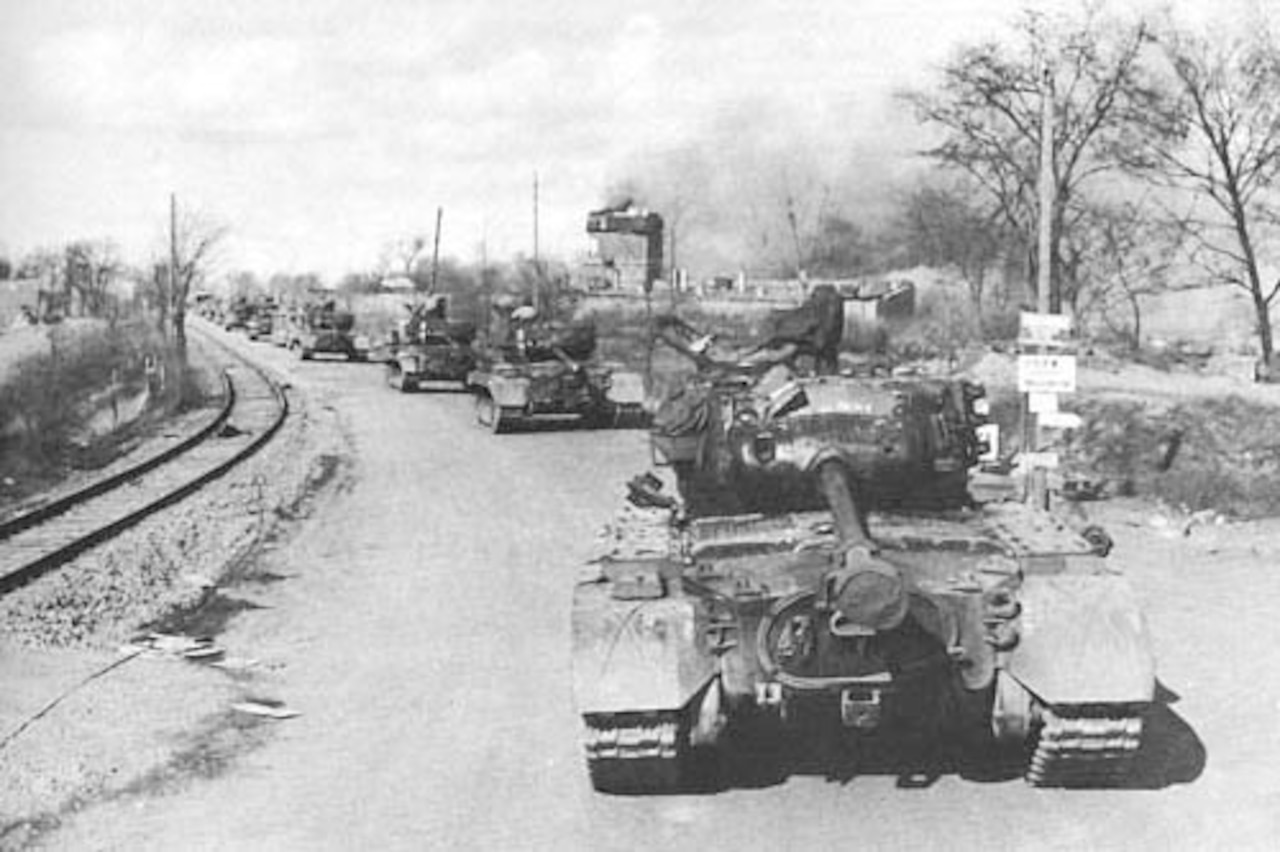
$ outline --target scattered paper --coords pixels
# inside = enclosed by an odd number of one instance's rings
[[[277,719],[285,719],[297,717],[300,713],[281,704],[268,703],[260,701],[247,701],[231,704],[233,710],[262,717]]]

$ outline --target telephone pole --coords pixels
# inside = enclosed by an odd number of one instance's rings
[[[1042,105],[1039,189],[1038,255],[1037,307],[1039,313],[1046,314],[1051,312],[1050,292],[1052,285],[1052,234],[1054,191],[1053,147],[1054,131],[1054,82],[1052,70],[1047,63],[1042,72]]]
[[[534,288],[534,307],[536,311],[541,311],[541,287],[542,271],[540,262],[539,243],[539,179],[536,169],[533,173],[533,256],[535,277]]]
[[[439,250],[442,219],[442,207],[438,207],[437,212],[433,246],[432,267],[429,293],[434,296],[437,286],[437,282],[439,259]]]

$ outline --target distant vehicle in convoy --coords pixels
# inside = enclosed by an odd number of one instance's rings
[[[475,323],[447,319],[447,300],[442,296],[436,296],[423,303],[409,306],[410,315],[394,332],[385,357],[387,384],[403,393],[445,383],[464,389],[469,375],[476,366],[476,357],[472,345],[476,335]]]
[[[509,318],[511,323],[497,322],[496,344],[479,353],[477,367],[467,376],[467,385],[473,389],[477,424],[496,433],[539,422],[580,422],[594,425],[621,426],[644,422],[644,379],[639,373],[592,361],[596,346],[595,327],[588,323],[557,323],[540,321],[531,307],[516,308]]]
[[[226,331],[243,330],[247,328],[248,322],[253,313],[253,307],[249,299],[243,296],[236,296],[229,300],[222,310],[221,323]]]
[[[250,312],[245,322],[245,331],[248,338],[255,341],[270,337],[274,326],[274,318],[277,308],[273,300],[265,300],[252,304]]]
[[[279,347],[288,347],[292,340],[295,327],[301,323],[305,312],[300,308],[289,306],[279,306],[272,317],[272,326],[269,338],[272,344]]]
[[[301,360],[308,360],[319,354],[344,356],[350,361],[366,361],[369,354],[369,342],[367,336],[355,333],[355,317],[351,312],[338,308],[332,300],[308,306],[300,311],[290,325],[288,347]]]
[[[655,459],[675,469],[678,498],[651,472],[629,483],[632,508],[616,519],[575,587],[572,610],[573,694],[583,721],[586,764],[594,787],[608,792],[679,792],[703,755],[765,730],[783,737],[815,735],[851,756],[869,739],[901,744],[905,761],[913,744],[945,748],[952,766],[1014,766],[1035,786],[1105,786],[1122,783],[1140,744],[1145,712],[1155,699],[1154,663],[1141,609],[1121,569],[1105,560],[1110,545],[1029,504],[979,503],[968,493],[968,473],[985,449],[977,431],[986,421],[982,388],[965,381],[832,374],[841,322],[812,323],[800,315],[793,332],[769,343],[782,360],[724,363],[706,356],[704,347],[676,341],[700,370],[656,411],[651,436]],[[818,364],[814,375],[796,367],[807,356]]]

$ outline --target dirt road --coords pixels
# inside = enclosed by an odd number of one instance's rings
[[[262,571],[281,580],[243,591],[254,606],[234,619],[220,641],[232,652],[262,661],[261,687],[302,714],[273,724],[265,743],[237,757],[220,773],[86,807],[41,841],[55,849],[765,849],[843,847],[924,849],[1273,848],[1280,834],[1280,654],[1279,526],[1154,527],[1148,509],[1126,504],[1108,508],[1118,559],[1128,564],[1151,621],[1168,706],[1154,718],[1151,742],[1141,756],[1138,790],[1038,792],[1015,780],[982,783],[949,775],[919,789],[902,789],[891,772],[832,782],[823,772],[802,772],[716,793],[651,799],[594,795],[585,778],[569,691],[569,606],[572,580],[596,530],[617,506],[625,478],[648,466],[643,432],[555,432],[495,437],[472,427],[469,399],[461,395],[397,395],[382,385],[377,367],[336,362],[292,363],[282,351],[256,346],[301,385],[340,408],[354,435],[357,457],[352,486],[323,504],[299,534],[263,559]]]

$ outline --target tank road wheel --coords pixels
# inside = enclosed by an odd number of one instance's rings
[[[416,390],[416,385],[395,362],[388,362],[386,366],[386,376],[387,384],[392,388],[406,393]]]
[[[606,715],[590,716],[585,718],[584,743],[586,762],[592,785],[596,791],[619,794],[668,794],[680,791],[684,782],[689,758],[688,732],[684,728],[679,713],[641,714],[631,718]]]
[[[490,394],[484,392],[480,392],[475,395],[475,411],[477,424],[495,434],[503,433],[512,425],[515,418],[510,411],[497,404]]]

